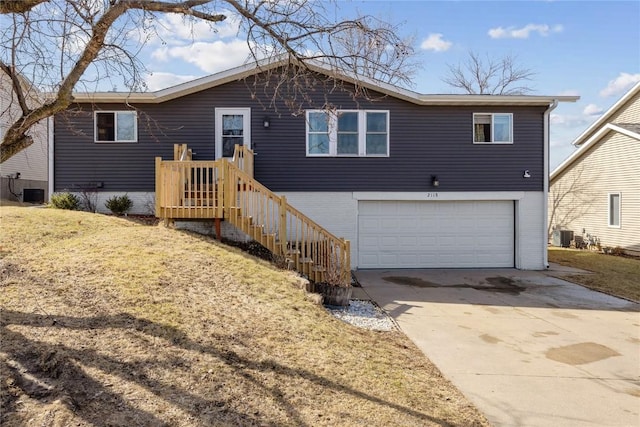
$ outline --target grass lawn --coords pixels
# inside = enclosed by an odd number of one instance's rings
[[[8,426],[38,425],[45,426],[361,426],[488,425],[486,419],[458,392],[405,336],[398,332],[376,332],[359,329],[333,318],[324,308],[307,301],[295,275],[202,236],[97,214],[13,206],[0,207],[0,334],[0,424]]]
[[[608,255],[590,251],[558,248],[549,248],[549,261],[590,271],[593,274],[579,275],[572,275],[565,278],[571,281],[602,292],[640,302],[640,259]]]

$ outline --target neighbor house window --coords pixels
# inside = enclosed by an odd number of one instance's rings
[[[334,111],[316,111],[307,111],[307,156],[388,156],[389,150],[389,111],[352,111],[348,110]]]
[[[611,227],[620,227],[620,193],[613,193],[609,194],[609,198],[608,207],[609,205],[608,214],[608,225]]]
[[[95,113],[95,142],[137,142],[137,115],[135,111],[101,111]]]
[[[493,113],[475,113],[473,119],[474,143],[513,143],[513,118],[512,114]]]

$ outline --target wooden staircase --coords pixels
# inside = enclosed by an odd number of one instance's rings
[[[276,261],[281,261],[316,282],[326,282],[337,285],[348,286],[351,280],[350,265],[350,245],[348,241],[335,236],[289,204],[284,196],[278,196],[253,178],[253,152],[237,144],[233,160],[193,161],[185,144],[174,150],[174,158],[183,160],[165,161],[156,157],[156,216],[165,219],[206,219],[225,220],[271,251]]]

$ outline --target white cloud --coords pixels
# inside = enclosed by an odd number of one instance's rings
[[[151,91],[156,91],[182,83],[193,80],[197,78],[197,76],[187,75],[179,75],[171,73],[161,72],[155,72],[148,75],[145,80],[147,85],[147,88]]]
[[[584,126],[588,124],[593,121],[593,117],[587,117],[584,115],[562,114],[557,114],[551,113],[551,123],[558,126],[571,128]]]
[[[246,41],[238,39],[229,42],[217,41],[208,43],[204,42],[198,42],[188,45],[168,47],[164,47],[157,49],[152,53],[152,57],[157,60],[165,62],[175,59],[180,59],[197,66],[202,70],[208,73],[213,73],[225,70],[241,65],[246,62],[250,52]]]
[[[613,80],[609,81],[608,85],[600,91],[600,96],[605,97],[613,96],[617,95],[621,95],[631,88],[636,83],[640,82],[640,73],[636,74],[632,74],[621,72],[620,75]]]
[[[566,121],[566,116],[564,115],[558,114],[554,114],[552,113],[550,117],[550,120],[551,124],[564,124]]]
[[[239,22],[236,15],[227,14],[227,19],[218,23],[211,23],[201,20],[193,20],[180,14],[166,14],[159,20],[156,27],[160,36],[164,38],[178,38],[184,40],[190,40],[197,41],[210,40],[214,38],[221,38],[234,37],[238,34],[239,28]]]
[[[75,32],[71,32],[65,37],[61,41],[59,46],[61,49],[64,48],[65,53],[73,56],[81,54],[84,50],[90,39],[89,35],[76,31]]]
[[[448,50],[453,44],[452,42],[448,41],[442,39],[443,34],[439,33],[431,33],[421,44],[421,48],[425,50],[431,50],[437,52],[442,52]]]
[[[130,32],[129,38],[141,42],[147,42],[153,44],[157,44],[161,43],[169,45],[182,44],[186,42],[212,41],[213,40],[234,37],[238,35],[240,28],[240,20],[237,15],[221,9],[220,13],[228,16],[224,21],[213,23],[178,14],[167,13],[155,18],[154,20],[149,19],[145,20],[144,24],[133,29]]]
[[[166,62],[170,59],[169,54],[169,48],[165,47],[160,47],[162,48],[158,48],[151,52],[151,56],[152,58],[162,62]]]
[[[586,106],[583,111],[583,114],[589,116],[597,116],[603,113],[604,110],[600,107],[599,107],[595,104],[591,103]]]
[[[529,24],[523,27],[517,28],[512,26],[507,28],[500,27],[489,29],[488,34],[492,39],[508,38],[527,39],[532,32],[536,32],[540,35],[545,37],[552,33],[558,33],[563,31],[563,26],[561,25],[550,26],[546,24]]]

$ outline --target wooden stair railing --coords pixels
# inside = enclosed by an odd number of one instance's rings
[[[246,173],[240,170],[232,162],[224,165],[224,196],[225,218],[232,224],[266,247],[277,256],[284,257],[299,272],[318,282],[327,281],[334,284],[349,285],[351,280],[350,267],[350,250],[349,241],[336,237],[321,226],[287,203],[286,197],[277,195]]]
[[[317,282],[323,281],[348,286],[351,280],[350,267],[350,242],[335,236],[289,204],[284,196],[279,196],[253,178],[253,154],[250,149],[236,147],[234,160],[201,161],[183,160],[165,161],[156,157],[156,216],[165,220],[176,219],[224,219],[270,250],[277,257],[281,257],[296,270]],[[190,158],[191,153],[184,144],[174,152],[177,159]]]
[[[234,154],[232,159],[232,163],[239,169],[247,174],[252,177],[254,176],[254,158],[255,154],[252,150],[248,148],[243,145],[236,144],[234,147]]]

